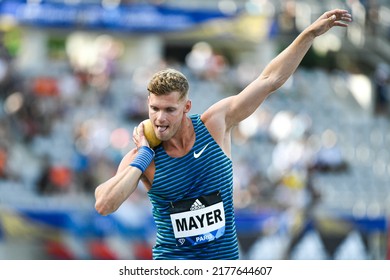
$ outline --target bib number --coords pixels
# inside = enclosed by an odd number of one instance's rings
[[[222,236],[225,231],[225,214],[222,200],[219,193],[219,192],[193,199],[172,203],[171,211],[171,215],[170,215],[174,233],[178,246],[189,246],[196,245],[212,241]]]

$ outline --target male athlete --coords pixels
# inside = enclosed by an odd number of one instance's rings
[[[283,85],[296,69],[311,46],[315,38],[335,26],[346,27],[352,16],[345,10],[335,9],[325,13],[309,26],[282,52],[267,65],[261,74],[240,93],[217,102],[200,115],[188,115],[192,106],[188,94],[189,86],[186,77],[181,73],[172,69],[162,70],[154,75],[148,85],[148,97],[149,115],[155,134],[163,143],[152,149],[145,137],[142,122],[133,133],[133,139],[137,147],[126,154],[119,165],[116,175],[97,187],[95,192],[96,200],[96,210],[103,215],[107,215],[115,211],[135,191],[140,179],[147,188],[149,198],[153,207],[153,215],[157,228],[157,237],[153,252],[153,259],[239,259],[239,250],[236,232],[233,204],[233,183],[231,153],[231,132],[233,127],[252,114],[269,95]]]

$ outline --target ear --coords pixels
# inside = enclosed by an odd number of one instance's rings
[[[187,100],[184,108],[184,113],[188,113],[190,110],[192,106],[192,104],[191,100]]]

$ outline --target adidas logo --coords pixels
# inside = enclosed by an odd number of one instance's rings
[[[197,198],[194,203],[192,205],[190,209],[192,211],[198,210],[204,208],[205,208],[205,204],[204,206]]]

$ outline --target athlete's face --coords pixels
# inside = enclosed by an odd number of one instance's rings
[[[175,91],[167,95],[160,95],[150,94],[148,98],[149,113],[149,117],[153,124],[154,130],[156,134],[157,138],[163,141],[167,141],[174,136],[180,127],[183,119],[186,113],[188,113],[191,107],[191,101],[187,99],[179,100],[179,93]]]

